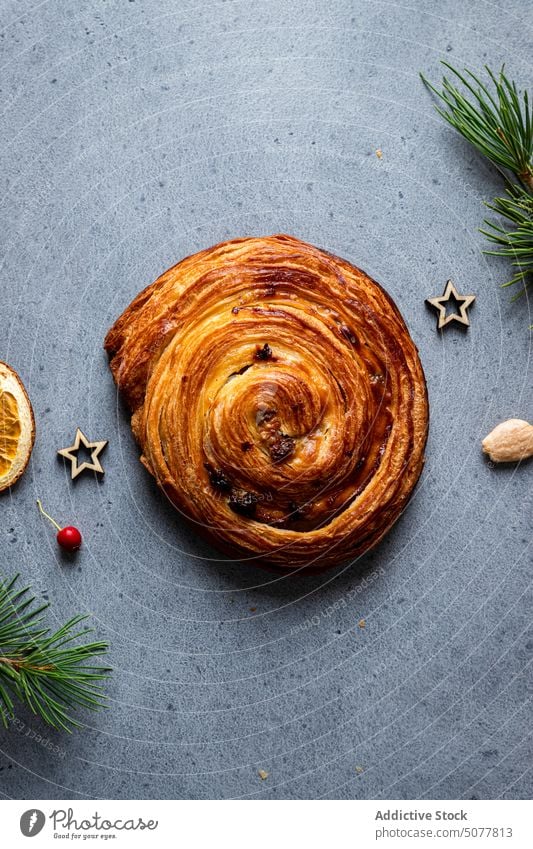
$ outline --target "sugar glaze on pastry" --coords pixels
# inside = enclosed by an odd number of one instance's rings
[[[422,470],[428,423],[428,404],[425,379],[416,348],[396,305],[379,285],[347,261],[287,235],[229,240],[182,260],[137,296],[108,332],[105,342],[114,379],[132,412],[132,429],[142,451],[141,460],[177,509],[218,547],[251,565],[259,563],[285,570],[314,572],[358,556],[381,539],[405,507]]]

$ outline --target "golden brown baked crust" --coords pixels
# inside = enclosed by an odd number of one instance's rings
[[[395,304],[377,283],[346,261],[292,237],[279,234],[271,237],[234,239],[185,258],[137,296],[107,334],[105,344],[114,378],[133,414],[131,426],[142,449],[142,461],[176,507],[218,546],[244,560],[285,569],[317,571],[361,554],[380,539],[403,511],[421,472],[428,425],[428,403],[424,376],[415,345]]]

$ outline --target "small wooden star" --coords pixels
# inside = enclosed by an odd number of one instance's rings
[[[78,426],[76,431],[75,440],[72,446],[58,450],[58,454],[70,461],[71,465],[71,478],[74,479],[85,470],[104,474],[104,470],[99,459],[99,455],[108,444],[108,440],[90,442]],[[91,452],[91,462],[86,462],[78,463],[77,453],[81,445]]]
[[[467,313],[467,309],[472,305],[476,297],[475,295],[459,295],[452,281],[448,279],[443,296],[438,297],[428,298],[426,302],[439,311],[437,329],[440,330],[453,321],[468,327],[470,324]],[[453,297],[459,306],[459,313],[452,313],[446,316],[446,303]]]

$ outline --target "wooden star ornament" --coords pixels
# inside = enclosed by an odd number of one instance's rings
[[[108,440],[90,442],[78,426],[76,433],[73,445],[67,448],[59,449],[58,454],[71,462],[71,478],[73,480],[84,471],[93,471],[100,474],[104,474],[104,470],[99,459],[100,454],[108,444]],[[77,453],[81,446],[91,452],[91,458],[90,462],[85,461],[81,463],[78,462]]]
[[[473,303],[476,299],[476,295],[460,295],[455,288],[452,280],[448,280],[443,295],[439,297],[427,298],[426,302],[439,311],[437,326],[439,331],[452,322],[456,322],[467,327],[470,326],[467,310]],[[446,315],[446,305],[451,298],[454,299],[459,308],[459,313],[455,312]]]

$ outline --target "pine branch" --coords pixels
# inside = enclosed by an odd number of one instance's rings
[[[522,283],[523,287],[512,299],[518,299],[532,285],[533,263],[533,196],[520,186],[508,184],[505,197],[496,198],[492,204],[486,204],[488,208],[501,215],[514,225],[514,229],[506,229],[486,219],[484,222],[491,230],[480,229],[487,238],[498,246],[497,250],[484,251],[488,254],[510,257],[516,272],[510,280],[502,285],[506,287],[518,283]]]
[[[522,287],[513,300],[521,296],[532,285],[533,265],[533,116],[527,91],[520,93],[515,82],[506,78],[503,65],[498,77],[486,65],[486,71],[494,87],[493,94],[469,69],[462,74],[444,61],[443,64],[466,89],[466,95],[444,76],[442,83],[442,92],[438,90],[421,75],[423,82],[442,102],[446,108],[436,107],[438,113],[479,151],[499,168],[516,176],[521,185],[507,181],[506,196],[497,198],[486,206],[504,218],[511,226],[507,228],[485,219],[486,228],[480,231],[498,247],[494,250],[486,250],[486,254],[510,257],[515,273],[503,286],[521,283]]]
[[[465,76],[446,62],[441,62],[467,90],[467,97],[444,75],[442,82],[442,91],[438,91],[421,73],[422,81],[443,103],[447,109],[436,107],[437,112],[466,139],[493,163],[513,173],[524,185],[533,191],[533,111],[530,107],[528,94],[525,90],[522,97],[514,81],[509,81],[502,67],[498,78],[486,65],[486,70],[495,90],[493,95],[475,74],[465,69]]]
[[[91,665],[86,662],[106,653],[108,646],[104,641],[82,644],[75,642],[93,632],[88,628],[77,628],[87,617],[75,616],[54,633],[42,625],[44,619],[41,615],[48,605],[34,606],[35,598],[28,595],[30,588],[19,589],[15,587],[18,575],[10,581],[0,581],[0,718],[5,727],[14,715],[14,698],[25,704],[53,728],[69,730],[80,725],[69,713],[77,707],[96,710],[105,705],[105,697],[98,683],[108,675],[111,668]]]

